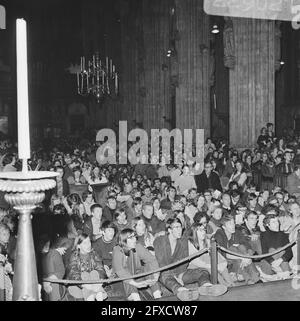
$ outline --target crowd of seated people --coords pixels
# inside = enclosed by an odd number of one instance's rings
[[[205,158],[203,165],[184,161],[180,164],[166,164],[162,156],[160,163],[147,164],[145,155],[140,155],[138,165],[97,164],[94,146],[69,151],[55,150],[34,152],[30,164],[31,170],[57,171],[56,187],[46,195],[45,201],[37,207],[33,216],[33,229],[38,267],[39,281],[42,286],[43,300],[57,301],[62,300],[104,300],[117,294],[128,300],[141,300],[147,295],[155,299],[174,294],[180,300],[195,300],[202,295],[222,295],[231,287],[290,278],[296,272],[296,244],[280,252],[275,252],[296,239],[300,223],[300,141],[298,137],[275,138],[271,123],[261,131],[256,149],[239,151],[230,148],[223,142],[214,143],[209,138],[204,146]],[[11,280],[14,266],[17,228],[15,211],[2,201],[0,216],[0,294],[9,297],[9,292],[3,287],[1,275],[5,275]],[[184,263],[141,278],[129,278],[135,274],[152,271],[174,263],[209,247],[213,238],[219,245],[217,271],[218,284],[212,283],[210,255],[206,253]],[[101,279],[126,278],[123,282],[70,286],[44,281],[44,278],[87,281]],[[14,150],[8,150],[2,157],[2,170],[17,170],[21,167]],[[277,254],[261,258],[258,256],[273,252]],[[102,185],[101,193],[96,189]]]

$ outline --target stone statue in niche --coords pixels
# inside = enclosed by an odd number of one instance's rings
[[[275,70],[278,71],[280,70],[281,64],[281,41],[282,33],[280,28],[282,23],[281,21],[276,21],[275,24]]]
[[[231,18],[229,17],[224,17],[225,21],[224,29],[223,34],[224,54],[224,65],[232,70],[235,66],[236,61],[235,54],[235,45],[234,40],[233,23]]]

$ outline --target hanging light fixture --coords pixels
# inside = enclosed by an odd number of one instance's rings
[[[98,104],[104,96],[118,95],[119,79],[118,74],[112,60],[106,57],[105,63],[101,61],[100,56],[97,51],[96,54],[92,56],[92,60],[88,61],[86,67],[85,57],[81,57],[80,68],[80,72],[77,72],[77,90],[78,94],[83,96],[87,96],[91,94],[96,97]]]

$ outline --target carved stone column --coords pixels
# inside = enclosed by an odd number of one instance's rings
[[[254,147],[261,129],[268,122],[274,123],[275,105],[275,54],[274,50],[275,40],[275,22],[266,20],[250,19],[232,18],[233,38],[233,43],[229,45],[234,48],[235,66],[230,71],[230,144],[237,148]]]
[[[152,129],[159,128],[163,128],[166,126],[164,117],[170,113],[170,82],[168,68],[168,62],[167,52],[169,48],[170,11],[170,0],[142,0],[143,4],[143,39],[145,54],[144,63],[146,91],[145,96],[145,100],[143,108],[143,128],[149,131]]]
[[[176,5],[177,25],[179,39],[177,42],[178,66],[178,86],[176,89],[176,126],[181,129],[188,128],[196,128],[205,130],[205,137],[210,136],[210,67],[210,38],[209,40],[210,31],[209,16],[204,13],[202,0],[175,0]]]

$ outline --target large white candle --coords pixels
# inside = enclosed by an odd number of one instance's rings
[[[30,147],[29,124],[28,95],[28,82],[27,49],[27,38],[26,21],[23,19],[16,19],[16,32],[17,40],[16,38],[17,48],[17,84],[18,126],[18,153],[20,159],[30,159]]]

